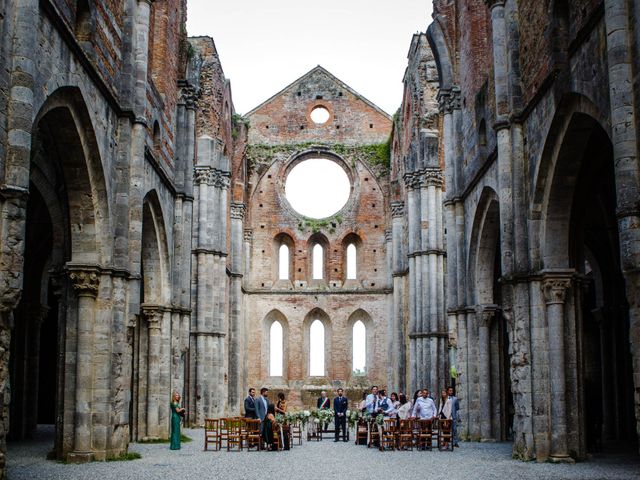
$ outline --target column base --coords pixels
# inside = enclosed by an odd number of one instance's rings
[[[554,463],[567,463],[571,464],[576,463],[574,459],[568,455],[551,455],[549,458],[549,462]]]
[[[70,463],[87,463],[93,460],[93,452],[72,452],[67,455],[66,461]]]

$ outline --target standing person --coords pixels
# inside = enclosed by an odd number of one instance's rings
[[[407,400],[406,395],[400,393],[399,397],[399,401],[400,405],[397,411],[398,418],[402,420],[406,420],[410,416],[411,412],[412,403]]]
[[[429,390],[424,388],[421,392],[421,396],[417,398],[414,407],[412,416],[417,418],[424,419],[432,419],[436,417],[436,409],[435,404],[429,396]]]
[[[378,404],[376,411],[378,414],[382,414],[386,417],[393,416],[394,412],[394,408],[390,399],[386,395],[386,391],[383,389],[378,392]]]
[[[255,401],[256,407],[256,411],[257,417],[261,422],[261,432],[264,428],[264,420],[267,414],[269,404],[268,399],[268,388],[264,387],[260,391],[260,397]]]
[[[377,409],[378,405],[378,386],[371,386],[371,393],[366,397],[365,407],[368,412],[373,415]]]
[[[277,396],[278,396],[278,400],[276,405],[275,408],[275,412],[283,415],[286,414],[287,406],[287,404],[284,393],[280,392]]]
[[[447,390],[449,398],[451,402],[451,417],[453,420],[453,427],[454,447],[459,447],[459,442],[457,428],[458,419],[459,411],[459,401],[455,395],[455,391],[453,387],[449,386]]]
[[[441,396],[439,400],[437,415],[439,419],[451,419],[451,402],[447,393],[447,389],[441,389]]]
[[[343,389],[339,388],[337,391],[337,396],[333,401],[335,420],[334,418],[335,428],[335,438],[334,442],[339,442],[339,432],[342,428],[343,440],[345,442],[347,442],[346,425],[346,414],[348,407],[348,399],[345,397],[343,397]]]
[[[320,396],[317,400],[317,408],[320,410],[330,410],[331,408],[331,403],[330,399],[326,396],[326,391],[322,391]],[[320,430],[323,431],[326,429],[328,425],[324,423],[320,423]]]
[[[171,414],[171,424],[170,447],[171,450],[179,450],[181,447],[181,432],[180,430],[182,418],[184,417],[186,410],[180,406],[181,395],[177,392],[174,392],[172,396],[172,400],[170,404]]]
[[[255,388],[250,388],[248,392],[248,396],[245,398],[244,402],[245,418],[258,419],[258,416],[256,410],[256,402],[255,397],[256,393]]]

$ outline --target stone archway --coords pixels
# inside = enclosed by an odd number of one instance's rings
[[[470,435],[485,440],[506,440],[512,437],[513,413],[513,398],[511,389],[509,351],[509,330],[503,310],[502,294],[500,282],[502,275],[501,260],[500,209],[497,192],[486,186],[481,195],[473,225],[471,240],[469,267],[471,282],[471,296],[476,306],[476,323],[466,335],[476,361],[468,366],[469,371],[475,373],[476,381],[469,379],[468,392],[470,415],[478,420]],[[473,345],[477,339],[477,347]]]
[[[620,245],[616,211],[617,196],[613,150],[609,136],[593,114],[578,109],[580,102],[567,100],[559,110],[560,126],[558,140],[551,144],[554,153],[541,164],[542,181],[535,195],[541,205],[540,244],[540,260],[543,276],[544,314],[547,322],[550,402],[547,407],[552,425],[548,448],[552,459],[583,458],[587,451],[600,449],[603,440],[622,440],[633,445],[637,440],[634,427],[632,362],[629,348],[629,316],[624,279],[620,262]]]
[[[33,126],[29,174],[29,198],[26,205],[23,263],[23,294],[15,312],[10,364],[12,383],[18,387],[12,394],[10,438],[23,438],[33,435],[39,423],[55,423],[54,453],[57,458],[87,460],[95,456],[92,438],[100,420],[96,420],[94,402],[103,401],[96,398],[95,389],[104,388],[94,376],[92,365],[95,360],[95,316],[102,261],[107,257],[109,235],[104,235],[108,216],[107,195],[98,147],[95,138],[90,117],[80,91],[75,88],[62,88],[53,93],[42,106]]]
[[[160,361],[169,355],[170,343],[170,309],[169,258],[164,218],[157,193],[154,189],[144,197],[142,208],[142,223],[140,309],[139,321],[135,325],[131,339],[132,349],[132,376],[131,383],[132,399],[130,407],[131,440],[167,438],[168,434],[169,420],[165,400],[170,394],[171,385],[170,376],[170,363]]]

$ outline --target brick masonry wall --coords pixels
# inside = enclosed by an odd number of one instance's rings
[[[350,145],[382,143],[388,140],[391,128],[391,120],[389,116],[352,90],[321,67],[317,67],[287,88],[247,114],[250,121],[249,142],[253,144],[289,144],[323,141]],[[329,110],[330,118],[325,124],[317,125],[311,120],[310,114],[313,109],[320,106]]]

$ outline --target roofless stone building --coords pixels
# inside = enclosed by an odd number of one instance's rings
[[[0,372],[0,451],[6,452],[6,441],[31,437],[40,423],[55,424],[54,457],[74,461],[109,458],[125,451],[130,441],[168,436],[168,402],[172,390],[182,391],[190,424],[199,425],[207,417],[238,413],[248,386],[285,391],[294,405],[310,405],[320,389],[344,387],[354,402],[371,382],[410,393],[422,385],[437,390],[455,379],[461,404],[462,435],[469,440],[513,440],[515,454],[526,459],[566,461],[583,458],[597,439],[637,444],[640,418],[640,208],[638,152],[638,2],[570,0],[543,2],[435,0],[433,24],[411,39],[402,106],[393,118],[319,66],[243,117],[235,115],[230,88],[211,37],[185,38],[186,4],[181,0],[0,0]],[[314,163],[336,172],[321,204],[328,212],[307,211],[303,201],[323,179],[318,175],[294,195],[296,174]]]

